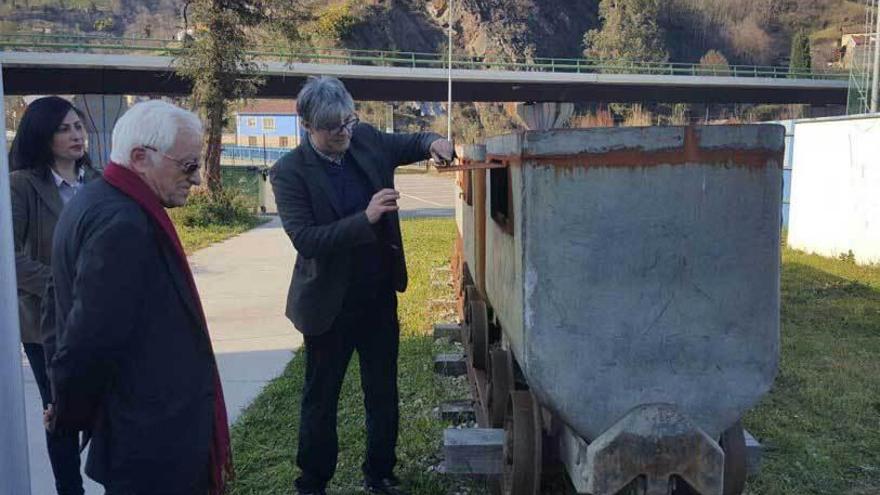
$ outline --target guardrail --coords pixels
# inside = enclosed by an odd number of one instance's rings
[[[452,63],[454,69],[548,72],[697,76],[785,78],[831,80],[846,80],[849,76],[848,72],[831,70],[791,71],[789,67],[748,65],[713,66],[671,62],[617,61],[613,62],[576,58],[543,58],[505,60],[482,57],[453,56]],[[148,53],[153,55],[178,56],[185,50],[185,41],[86,35],[0,34],[0,50],[96,53]],[[303,50],[291,50],[285,47],[271,46],[260,46],[247,52],[258,61],[278,61],[292,63],[321,63],[402,67],[407,68],[448,68],[448,59],[443,55],[434,53],[326,48]]]

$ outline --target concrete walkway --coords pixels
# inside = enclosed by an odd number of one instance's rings
[[[229,240],[201,250],[189,257],[206,313],[224,389],[230,423],[234,422],[268,382],[278,376],[293,356],[293,351],[301,345],[302,337],[284,316],[284,308],[295,256],[294,248],[283,230],[279,219],[275,217],[267,224]],[[397,187],[401,192],[401,216],[444,216],[453,214],[453,182],[450,176],[413,174],[397,176]],[[39,394],[31,372],[24,359],[32,495],[54,495],[54,480],[46,451],[44,434],[40,423],[41,409]],[[87,495],[102,495],[104,489],[84,476]]]

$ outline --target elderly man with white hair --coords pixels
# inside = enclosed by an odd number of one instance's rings
[[[58,222],[53,250],[53,271],[55,291],[55,342],[50,367],[55,403],[53,428],[89,431],[92,439],[85,473],[103,485],[107,494],[221,495],[232,470],[227,421],[221,385],[199,296],[180,241],[165,209],[185,205],[191,187],[199,184],[203,130],[196,115],[159,100],[133,105],[120,119],[113,130],[111,160],[102,178],[86,185],[66,207]]]

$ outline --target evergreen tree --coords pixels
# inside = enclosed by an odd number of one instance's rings
[[[665,31],[659,26],[660,0],[601,0],[599,6],[599,16],[603,23],[601,29],[592,29],[584,35],[585,55],[604,61],[646,61],[663,62],[668,60],[669,56],[665,44]]]
[[[790,62],[789,69],[791,77],[797,77],[795,74],[809,72],[811,69],[811,49],[809,36],[803,31],[798,31],[792,39]]]
[[[299,2],[295,0],[187,0],[184,10],[187,22],[194,32],[193,36],[187,39],[183,53],[176,62],[181,75],[193,83],[193,100],[200,110],[206,125],[205,177],[208,190],[214,193],[222,189],[220,170],[221,137],[228,114],[230,101],[253,97],[263,81],[257,74],[258,65],[252,56],[246,51],[258,44],[254,38],[259,26],[265,31],[274,31],[286,39],[295,39],[298,35],[296,28],[300,10]]]
[[[206,146],[205,151],[205,172],[206,186],[210,192],[219,192],[222,188],[220,169],[221,137],[228,111],[229,101],[254,95],[261,81],[256,75],[257,65],[245,49],[250,45],[245,28],[261,21],[259,0],[189,0],[185,8],[191,17],[187,19],[194,31],[193,37],[186,42],[184,53],[177,61],[179,73],[193,83],[193,98],[205,121]]]

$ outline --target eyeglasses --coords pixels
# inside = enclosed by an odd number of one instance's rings
[[[198,160],[192,160],[186,161],[174,158],[160,151],[156,148],[151,146],[143,145],[143,149],[151,150],[176,163],[183,173],[187,175],[191,175],[198,171],[201,166],[201,162]]]
[[[325,128],[323,129],[332,133],[339,135],[346,131],[352,133],[354,128],[359,124],[359,119],[357,116],[353,116],[342,124],[334,127]]]

